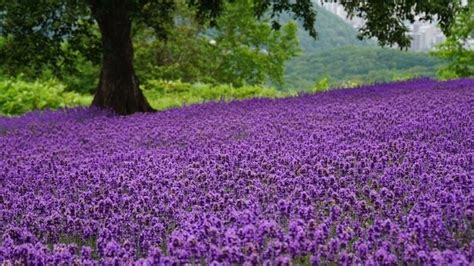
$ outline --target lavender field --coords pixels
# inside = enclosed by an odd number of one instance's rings
[[[443,82],[418,80],[280,99],[257,99],[224,103],[209,103],[149,114],[139,114],[123,117],[92,109],[73,109],[29,114],[16,118],[0,118],[0,261],[5,264],[58,265],[84,264],[119,265],[125,264],[154,265],[210,264],[215,265],[326,265],[332,263],[343,265],[469,265],[474,263],[474,79]]]

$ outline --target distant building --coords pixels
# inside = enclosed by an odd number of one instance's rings
[[[426,22],[417,21],[414,23],[409,25],[410,32],[409,33],[412,39],[410,50],[415,51],[429,51],[437,45],[445,40],[445,37],[441,30],[434,23],[430,23]]]

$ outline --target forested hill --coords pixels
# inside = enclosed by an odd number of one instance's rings
[[[300,25],[298,33],[300,44],[303,50],[301,55],[291,60],[286,64],[284,88],[303,90],[311,89],[315,83],[322,79],[327,78],[333,87],[345,83],[368,83],[388,81],[405,78],[426,76],[435,77],[437,68],[443,62],[424,53],[407,52],[395,49],[378,47],[375,41],[369,40],[360,41],[356,37],[358,31],[337,16],[322,8],[318,8],[316,25],[319,37],[316,41],[310,37]]]
[[[309,89],[319,80],[327,78],[332,85],[337,86],[338,84],[350,82],[359,84],[379,82],[384,82],[401,79],[416,77],[435,77],[438,66],[443,63],[441,60],[422,53],[406,52],[388,48],[347,46],[305,54],[293,60],[287,64],[285,76],[286,87],[290,88]]]
[[[305,54],[316,52],[320,52],[322,50],[333,49],[337,47],[352,46],[370,46],[375,47],[376,45],[375,41],[365,40],[361,41],[356,38],[357,34],[357,30],[340,18],[323,8],[319,7],[316,20],[316,28],[318,33],[318,37],[316,40],[313,38],[305,31],[301,25],[298,30],[298,37],[301,46]]]

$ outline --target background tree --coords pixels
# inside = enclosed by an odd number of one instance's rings
[[[253,3],[249,0],[241,0],[225,4],[222,14],[217,20],[217,25],[209,29],[196,21],[194,11],[183,4],[177,4],[174,26],[170,29],[167,40],[155,38],[148,28],[139,28],[134,35],[135,57],[135,63],[140,80],[164,79],[169,80],[180,80],[186,82],[200,82],[216,84],[231,84],[235,86],[262,84],[269,81],[275,84],[283,84],[284,63],[299,52],[299,45],[296,34],[298,26],[293,21],[286,23],[277,31],[272,30],[268,18],[256,19],[252,7]]]
[[[449,63],[447,66],[441,69],[440,74],[441,78],[446,78],[467,77],[474,76],[474,42],[473,44],[474,36],[474,2],[470,1],[459,13],[456,18],[450,29],[451,34],[437,49],[433,54],[441,58],[447,59]]]
[[[93,105],[104,108],[110,108],[120,114],[128,114],[139,111],[151,111],[152,109],[141,92],[133,64],[132,23],[149,25],[159,38],[164,38],[174,19],[172,15],[176,5],[173,0],[150,1],[142,0],[58,0],[42,1],[20,0],[16,1],[0,0],[0,28],[4,41],[2,48],[2,57],[10,64],[48,66],[58,67],[62,65],[68,65],[70,58],[80,55],[93,60],[97,57],[97,51],[101,51],[101,67],[99,84],[94,97]],[[358,16],[366,19],[366,25],[361,30],[360,37],[376,37],[381,45],[397,45],[401,48],[408,47],[410,40],[407,34],[406,21],[413,22],[417,14],[424,20],[437,20],[445,33],[449,33],[451,23],[460,5],[459,1],[444,0],[422,1],[400,1],[357,0],[341,2],[350,16]],[[304,28],[310,32],[312,36],[317,36],[314,26],[316,14],[313,4],[310,0],[253,0],[253,14],[257,17],[271,16],[273,28],[279,29],[279,15],[287,12],[302,20]],[[215,25],[225,6],[226,0],[187,0],[188,5],[196,8],[196,18],[199,23]],[[100,33],[100,43],[94,36],[96,22]]]

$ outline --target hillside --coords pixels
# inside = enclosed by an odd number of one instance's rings
[[[309,54],[320,51],[333,49],[337,47],[352,46],[368,46],[375,47],[376,45],[375,41],[365,40],[361,41],[356,38],[357,34],[357,30],[355,29],[340,18],[323,8],[318,8],[318,11],[316,21],[316,28],[318,33],[318,37],[316,40],[310,36],[303,28],[300,24],[298,31],[298,39],[300,40],[300,44],[305,54]]]
[[[390,48],[381,48],[372,40],[365,40],[361,41],[356,38],[358,31],[337,16],[324,9],[318,8],[316,27],[318,32],[318,40],[311,38],[300,25],[298,32],[298,37],[303,51],[301,55],[287,62],[285,73],[285,89],[292,89],[305,90],[314,86],[315,82],[324,78],[328,78],[332,85],[336,86],[346,81],[354,81],[360,83],[368,83],[388,81],[411,77],[419,77],[423,76],[434,77],[437,69],[444,61],[432,57],[427,54],[403,51]]]
[[[312,87],[315,82],[323,78],[328,78],[331,83],[335,85],[344,81],[353,81],[359,83],[365,83],[384,82],[398,79],[416,77],[435,77],[437,68],[444,62],[441,60],[422,53],[406,52],[390,48],[346,46],[328,50],[324,50],[305,54],[290,61],[287,65],[285,75],[286,87],[290,88],[307,89]]]

